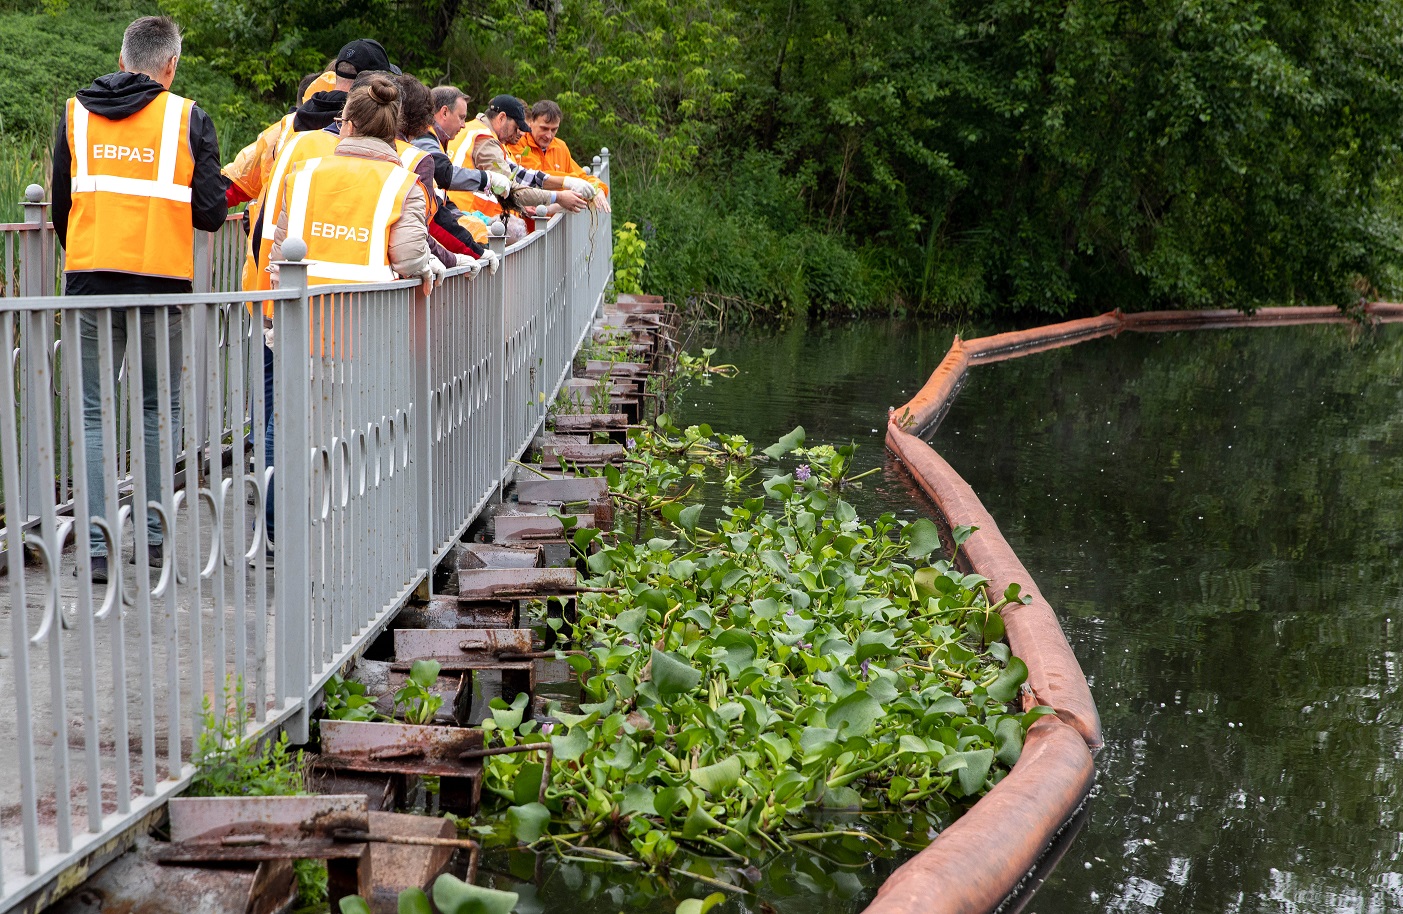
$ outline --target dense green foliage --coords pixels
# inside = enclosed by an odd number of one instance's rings
[[[217,73],[196,92],[231,137],[287,101],[300,74],[319,67],[347,38],[375,34],[406,68],[433,82],[456,81],[480,100],[501,91],[560,100],[568,114],[563,135],[581,157],[603,144],[614,150],[617,215],[638,224],[651,252],[643,286],[671,297],[769,312],[840,312],[890,308],[983,314],[1018,311],[1060,314],[1097,309],[1319,302],[1348,305],[1375,286],[1389,291],[1403,258],[1398,217],[1399,134],[1403,132],[1403,51],[1400,0],[1291,3],[1280,0],[1204,0],[1131,4],[1094,0],[933,0],[903,5],[861,0],[639,0],[625,4],[523,0],[411,0],[354,4],[283,0],[159,0],[189,31],[187,62]],[[0,33],[14,89],[0,94],[0,113],[13,131],[45,128],[57,97],[108,59],[126,7],[54,16],[56,6],[101,0],[8,0],[25,11],[0,14]]]
[[[852,447],[803,447],[802,427],[760,452],[741,436],[718,434],[705,426],[676,429],[662,416],[656,430],[633,429],[625,469],[604,468],[611,489],[639,509],[620,521],[632,533],[644,514],[657,513],[657,536],[606,542],[597,529],[579,529],[573,537],[594,591],[580,596],[576,640],[587,649],[567,659],[580,675],[584,696],[576,714],[555,706],[550,727],[524,718],[526,695],[510,705],[498,698],[483,726],[509,744],[550,742],[555,757],[544,804],[537,800],[544,765],[525,753],[491,758],[484,787],[506,807],[502,825],[519,841],[610,842],[629,851],[620,857],[654,869],[667,869],[684,846],[748,863],[756,857],[834,833],[814,821],[819,810],[947,813],[986,792],[1018,760],[1028,725],[1051,709],[1013,710],[1028,670],[1003,642],[1002,607],[1021,598],[1017,584],[997,599],[982,576],[960,574],[941,554],[940,531],[927,518],[905,524],[890,514],[865,522],[841,496],[852,483]],[[718,480],[727,500],[713,519],[683,499],[708,476]],[[972,531],[961,527],[953,532],[957,545]]]

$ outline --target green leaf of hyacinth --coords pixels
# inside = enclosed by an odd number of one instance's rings
[[[825,709],[826,722],[833,730],[842,730],[843,737],[864,736],[871,731],[877,719],[885,715],[882,705],[868,693],[859,691],[852,694]]]
[[[927,518],[921,518],[908,525],[905,531],[908,547],[905,555],[911,558],[925,558],[941,546],[939,530],[936,524]]]
[[[433,886],[433,903],[442,914],[510,914],[519,899],[518,893],[501,891],[468,884],[450,874],[439,875]]]
[[[938,770],[944,773],[955,772],[962,795],[969,796],[976,794],[982,786],[987,777],[994,758],[994,749],[981,749],[961,752],[951,752],[944,756],[938,765]]]
[[[996,758],[1004,764],[1010,767],[1016,764],[1021,754],[1024,742],[1024,731],[1017,718],[1009,717],[1004,717],[998,723],[995,729]]]
[[[685,660],[675,653],[658,651],[655,647],[651,655],[651,679],[664,699],[693,690],[699,684],[702,674]]]
[[[1007,666],[987,689],[989,696],[996,701],[1007,702],[1013,701],[1018,694],[1022,685],[1027,679],[1029,671],[1024,661],[1017,657],[1012,657]]]
[[[676,906],[676,914],[705,914],[723,901],[725,896],[720,892],[716,892],[701,899],[685,899]]]
[[[513,799],[517,805],[525,805],[537,800],[542,779],[544,775],[544,765],[540,762],[526,762],[518,771],[513,784]]]
[[[409,679],[425,689],[429,689],[436,683],[442,664],[433,660],[417,660],[412,665]]]
[[[691,780],[713,795],[719,794],[736,786],[742,773],[741,758],[737,755],[732,755],[722,761],[706,766],[691,769],[688,774]]]
[[[554,756],[557,761],[573,761],[578,759],[593,742],[588,734],[584,732],[582,728],[572,727],[568,733],[560,736],[554,735],[550,737]]]
[[[339,903],[339,907],[341,914],[371,914],[369,906],[365,899],[358,895],[350,895],[342,898]]]
[[[545,831],[550,819],[549,810],[543,805],[534,801],[527,804],[509,807],[506,812],[506,817],[514,837],[521,843],[530,844],[539,839]]]
[[[701,514],[704,508],[704,504],[695,504],[682,509],[679,513],[676,521],[678,525],[689,532],[695,529]]]
[[[780,438],[776,443],[765,448],[760,451],[772,460],[776,460],[801,446],[805,439],[805,432],[802,426],[798,426],[789,433]]]
[[[411,887],[400,892],[397,900],[398,914],[433,914],[433,909],[426,894],[419,887]],[[343,906],[343,914],[345,910]]]

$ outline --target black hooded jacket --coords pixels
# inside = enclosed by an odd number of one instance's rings
[[[348,93],[344,91],[331,90],[317,93],[303,103],[296,111],[293,123],[293,129],[299,132],[325,129],[331,126],[335,118],[340,117],[346,103]]]
[[[228,181],[222,175],[214,122],[196,105],[191,112],[189,138],[194,164],[191,201],[193,226],[200,230],[215,232],[224,222],[227,210],[225,197]],[[78,92],[77,97],[90,112],[109,119],[120,120],[140,111],[166,91],[160,84],[143,74],[119,72],[100,77],[89,87]],[[165,294],[191,292],[191,283],[187,280],[111,271],[67,273],[65,289],[68,295],[120,294]],[[71,191],[72,165],[64,118],[60,120],[54,145],[51,217],[60,243],[66,246],[68,226],[72,202]]]

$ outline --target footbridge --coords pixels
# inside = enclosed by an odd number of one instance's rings
[[[608,212],[554,217],[508,248],[498,225],[490,245],[503,257],[497,272],[459,266],[428,296],[416,281],[309,288],[304,263],[283,262],[279,290],[248,295],[237,288],[245,237],[236,215],[216,234],[196,233],[197,292],[174,296],[60,297],[63,262],[39,187],[31,186],[23,223],[0,225],[5,269],[0,299],[0,349],[11,356],[11,370],[0,374],[0,474],[3,520],[0,614],[0,769],[16,779],[0,802],[0,911],[41,909],[160,820],[165,802],[188,786],[194,772],[190,760],[206,703],[218,712],[236,682],[257,731],[286,728],[294,743],[307,740],[310,710],[324,684],[378,634],[513,477],[516,462],[539,431],[602,302],[611,273],[612,231]],[[101,406],[101,445],[85,444],[81,387],[93,378]],[[89,526],[97,526],[110,559],[108,583],[92,583]],[[272,474],[261,435],[263,410],[271,408],[276,434]],[[266,357],[261,306],[273,302],[272,357]],[[88,515],[89,487],[104,479],[103,510]],[[264,507],[275,498],[276,535],[268,542]],[[608,181],[608,149],[593,159],[593,172]],[[86,371],[78,342],[84,333],[94,342]],[[159,443],[154,466],[144,435]],[[151,332],[135,333],[144,312]]]

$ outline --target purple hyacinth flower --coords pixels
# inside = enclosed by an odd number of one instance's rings
[[[868,680],[868,674],[870,659],[864,659],[860,665],[861,674],[864,681]]]
[[[808,464],[798,465],[795,471],[795,477],[796,481],[803,482],[808,480],[811,476],[811,470]]]

